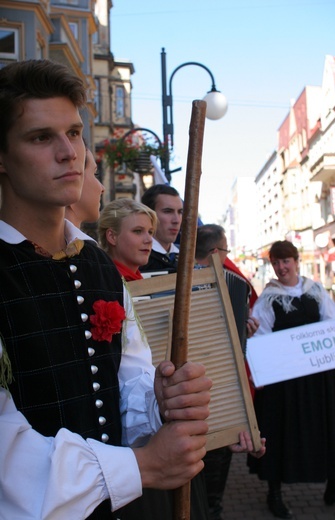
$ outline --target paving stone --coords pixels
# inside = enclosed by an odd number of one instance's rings
[[[275,518],[268,510],[266,505],[267,483],[259,480],[256,475],[250,475],[246,463],[246,455],[233,454],[232,460],[223,502],[224,514],[222,520],[274,520]],[[282,488],[284,501],[292,510],[294,514],[294,520],[335,520],[335,505],[329,507],[324,504],[323,499],[325,484],[299,484],[286,485],[284,483]]]

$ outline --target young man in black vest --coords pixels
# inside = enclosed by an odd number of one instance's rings
[[[0,181],[2,198],[0,229],[0,331],[1,337],[0,360],[0,467],[7,469],[0,474],[1,510],[4,518],[103,519],[122,518],[121,507],[141,495],[143,487],[174,488],[185,483],[203,469],[210,383],[202,366],[188,363],[176,371],[171,362],[162,362],[154,373],[149,348],[144,345],[131,309],[128,295],[114,265],[89,237],[64,219],[65,207],[79,200],[83,182],[85,148],[82,137],[83,124],[79,111],[86,103],[85,89],[81,81],[64,66],[46,60],[32,60],[9,65],[0,70]]]
[[[183,203],[177,190],[169,185],[159,184],[151,187],[143,194],[141,202],[156,212],[158,219],[158,223],[151,252],[148,263],[140,268],[141,272],[162,271],[166,271],[170,273],[176,272],[179,249],[174,243],[179,235],[182,219],[183,207]]]

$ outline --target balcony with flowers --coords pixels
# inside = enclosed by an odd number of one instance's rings
[[[150,155],[163,159],[167,153],[167,149],[153,132],[146,129],[139,128],[135,128],[123,134],[121,130],[116,130],[112,135],[110,140],[105,140],[99,152],[100,157],[104,159],[111,168],[116,171],[120,167],[124,165],[133,172],[146,175],[151,173],[153,167],[150,159]]]

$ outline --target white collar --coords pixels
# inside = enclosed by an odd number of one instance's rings
[[[0,239],[4,240],[6,243],[13,244],[18,244],[26,240],[26,237],[13,227],[0,219]],[[93,238],[87,235],[65,218],[64,232],[65,238],[67,243],[70,243],[77,238],[84,240],[87,240],[95,242]]]
[[[163,254],[167,254],[167,255],[171,253],[179,253],[179,248],[173,243],[171,243],[169,251],[166,251],[164,247],[154,238],[153,239],[152,249],[157,252]]]

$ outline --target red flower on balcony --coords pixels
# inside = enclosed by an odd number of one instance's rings
[[[127,165],[130,170],[137,171],[137,162],[146,156],[150,169],[152,165],[150,161],[150,155],[162,158],[166,156],[168,148],[145,132],[141,132],[139,135],[135,133],[127,134],[122,135],[122,131],[118,130],[112,136],[111,140],[104,140],[101,148],[99,152],[99,157],[105,159],[108,165],[115,169],[124,163]]]

